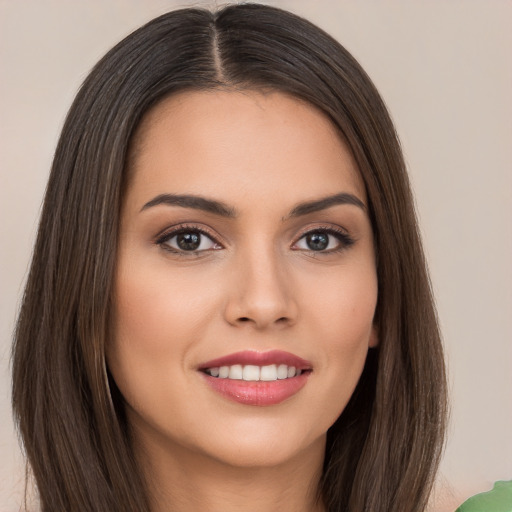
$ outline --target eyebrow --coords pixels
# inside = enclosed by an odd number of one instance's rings
[[[340,193],[316,200],[300,203],[291,210],[289,217],[298,217],[319,211],[338,205],[351,205],[360,207],[365,213],[367,209],[365,204],[355,195],[348,193]]]
[[[218,215],[223,217],[234,218],[236,215],[235,210],[222,202],[215,200],[193,195],[164,194],[160,194],[148,202],[142,207],[141,211],[159,205],[179,206],[185,208],[197,209]]]
[[[238,215],[235,209],[220,201],[206,198],[201,196],[173,194],[161,194],[144,204],[140,211],[143,211],[149,208],[161,205],[177,206],[185,208],[190,208],[205,211],[220,216],[230,218],[234,218]],[[351,205],[359,207],[366,212],[366,205],[359,198],[352,194],[348,193],[339,193],[334,195],[329,196],[316,200],[301,203],[295,206],[291,211],[283,220],[302,216],[329,208],[338,205]]]

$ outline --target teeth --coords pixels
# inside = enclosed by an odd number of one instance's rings
[[[233,379],[238,380],[242,379],[243,370],[241,365],[234,365],[230,367],[229,368],[229,379]]]
[[[261,367],[260,376],[260,380],[265,381],[272,381],[277,380],[277,369],[276,365],[267,365],[269,366],[265,366]]]
[[[273,364],[265,366],[247,365],[243,366],[237,363],[236,365],[228,366],[215,367],[207,369],[206,373],[214,377],[225,379],[228,378],[233,380],[256,381],[270,381],[281,380],[298,376],[303,372],[293,366],[288,366],[284,364],[277,365]]]
[[[246,381],[256,381],[260,380],[260,369],[258,366],[250,365],[246,365],[243,369],[243,376],[241,376],[242,379]]]
[[[280,379],[286,379],[288,376],[288,366],[283,364],[282,364],[277,367],[277,378]],[[290,369],[292,368],[294,367],[290,367]]]

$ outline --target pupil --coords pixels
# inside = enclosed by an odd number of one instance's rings
[[[199,247],[200,243],[200,234],[196,233],[184,233],[177,235],[177,243],[181,250],[190,251],[195,250]]]
[[[307,235],[306,241],[309,248],[316,251],[323,250],[327,248],[329,243],[329,239],[327,234],[323,233],[315,233]]]

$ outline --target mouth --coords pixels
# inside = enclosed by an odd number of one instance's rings
[[[207,374],[215,378],[223,379],[240,380],[251,382],[255,382],[260,381],[267,382],[292,378],[300,375],[304,372],[312,371],[308,369],[302,369],[282,364],[278,365],[274,364],[264,366],[248,365],[235,364],[230,366],[224,366],[208,368],[203,371]]]
[[[244,351],[213,360],[200,365],[198,369],[204,376],[206,382],[213,390],[232,401],[248,405],[266,406],[278,404],[292,397],[303,388],[313,370],[311,363],[292,354],[280,351],[257,352],[253,351]]]

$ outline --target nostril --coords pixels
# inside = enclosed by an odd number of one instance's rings
[[[288,322],[288,318],[283,316],[283,317],[278,318],[275,322],[275,323],[282,324]],[[253,321],[248,317],[240,317],[239,319],[238,317],[238,322],[242,322],[244,323]]]

